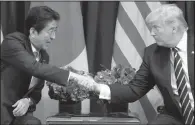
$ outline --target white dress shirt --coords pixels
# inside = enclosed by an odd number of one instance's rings
[[[178,45],[176,46],[179,50],[178,52],[181,58],[182,64],[182,66],[184,70],[187,83],[187,87],[189,92],[189,96],[191,103],[193,109],[194,107],[194,100],[192,94],[189,80],[188,69],[187,51],[187,32],[184,32],[184,34]],[[171,50],[170,58],[171,62],[171,83],[173,90],[174,93],[177,97],[178,95],[178,91],[176,81],[174,67],[174,52]],[[179,102],[180,106],[182,105]]]
[[[37,50],[33,45],[32,43],[31,45],[32,51],[37,61],[39,61],[41,57],[40,58],[41,54],[40,56],[39,51],[37,51]]]
[[[177,46],[181,51],[178,52],[180,56],[182,59],[182,65],[186,75],[187,81],[187,85],[190,95],[191,104],[194,109],[194,100],[192,94],[190,85],[189,80],[188,70],[187,55],[187,32],[185,32],[182,38]],[[173,53],[172,51],[170,55],[171,65],[171,85],[173,89],[174,94],[178,96],[178,93],[176,81],[173,63],[174,59]],[[99,97],[100,99],[111,100],[111,92],[109,86],[104,84],[101,84],[100,87],[100,92]],[[180,105],[180,102],[179,103]]]

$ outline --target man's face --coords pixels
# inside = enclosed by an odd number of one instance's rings
[[[162,22],[158,21],[157,21],[151,25],[151,34],[154,38],[155,39],[157,44],[160,46],[162,46],[170,48],[175,46],[175,43],[173,43],[173,38],[174,40],[173,34],[174,36],[173,32],[173,28],[170,26],[162,24]]]
[[[36,48],[41,49],[42,49],[46,50],[49,46],[52,40],[54,40],[56,36],[56,32],[58,24],[58,21],[54,20],[53,20],[49,22],[48,22],[44,29],[42,29],[39,33],[35,32],[37,33],[34,33],[34,42],[33,42]]]

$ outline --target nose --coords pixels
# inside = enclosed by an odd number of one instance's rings
[[[50,38],[52,39],[50,40],[54,40],[56,36],[55,32],[53,33],[52,33]]]
[[[150,34],[153,36],[155,36],[155,33],[153,28],[152,27]]]

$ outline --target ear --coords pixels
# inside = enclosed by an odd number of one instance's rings
[[[172,27],[172,33],[174,33],[174,34],[178,32],[179,28],[179,24],[180,25],[178,21],[174,20],[176,21],[173,21],[171,25]]]
[[[174,33],[174,35],[177,31],[178,29],[174,24],[172,28],[172,33]]]
[[[29,34],[32,38],[36,36],[34,35],[37,35],[37,32],[35,28],[33,27],[31,27],[29,32],[31,33]]]

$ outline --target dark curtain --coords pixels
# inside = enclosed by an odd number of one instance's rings
[[[30,2],[18,1],[19,2],[13,1],[1,1],[1,22],[3,34],[4,36],[12,32],[16,31],[25,32],[25,28],[24,27],[25,23],[24,23],[26,15],[27,15],[30,5]]]
[[[118,3],[120,2],[97,2],[93,1],[95,2],[82,2],[82,10],[83,16],[84,30],[86,43],[88,58],[89,66],[89,70],[90,72],[95,74],[96,72],[101,70],[103,68],[99,65],[101,64],[103,65],[110,70],[111,66],[111,60],[113,48],[114,39],[114,35],[116,20],[118,8]]]
[[[83,21],[85,38],[88,57],[89,72],[95,75],[98,71],[105,69],[103,68],[111,69],[111,64],[113,51],[113,47],[115,35],[115,28],[119,2],[117,1],[108,2],[106,1],[102,2],[98,2],[92,1],[94,2],[83,2],[81,3],[82,7]],[[110,113],[111,112],[127,112],[128,108],[128,104],[110,104],[108,105]],[[90,104],[91,108],[91,112],[104,112],[104,110],[103,106],[96,103],[96,99],[91,99],[91,103]]]

